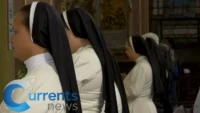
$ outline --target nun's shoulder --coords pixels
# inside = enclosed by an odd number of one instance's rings
[[[151,66],[149,62],[147,62],[149,61],[145,59],[141,61],[142,62],[136,63],[136,64],[133,69],[134,70],[138,70],[136,71],[140,70],[144,71],[149,70],[151,70]]]
[[[143,62],[139,63],[139,66],[142,68],[146,69],[150,69],[151,67],[151,66],[148,60],[144,60]]]
[[[91,64],[95,64],[100,63],[99,59],[97,55],[92,47],[88,48],[85,48],[83,49],[77,53],[73,55],[73,59],[75,66],[78,65],[89,64],[93,65]]]
[[[34,73],[28,73],[26,76],[21,79],[22,80],[27,82],[31,84],[36,82],[37,80],[37,75],[36,77]]]
[[[32,84],[43,84],[48,82],[52,82],[58,80],[58,78],[59,80],[58,75],[54,67],[49,65],[42,65],[44,66],[39,66],[31,72],[29,73],[23,78],[21,79],[28,81]]]
[[[54,69],[53,67],[46,65],[38,67],[38,69],[36,69],[31,73],[27,74],[24,78],[21,79],[27,81],[31,85],[30,90],[33,91],[42,91],[61,90],[60,87],[61,89],[60,85],[60,81],[57,73]]]
[[[81,56],[86,59],[91,60],[98,59],[98,57],[93,48],[88,48],[86,49],[81,52]]]
[[[10,82],[11,83],[17,83],[26,89],[21,88],[17,88],[14,90],[13,90],[12,94],[12,98],[15,102],[20,103],[25,102],[23,101],[27,100],[27,96],[29,92],[34,92],[35,87],[34,89],[33,85],[34,87],[36,83],[37,82],[36,77],[32,76],[25,76],[24,78],[20,79],[16,79]]]

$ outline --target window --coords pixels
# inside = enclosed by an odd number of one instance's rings
[[[200,0],[151,0],[151,6],[150,15],[151,13],[150,20],[151,30],[159,35],[161,39],[168,39],[173,40],[174,43],[179,44],[189,44],[196,43],[199,41],[200,35]]]

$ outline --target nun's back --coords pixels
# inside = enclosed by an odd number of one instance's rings
[[[91,45],[87,45],[87,46],[79,48],[73,55],[73,59],[75,68],[77,82],[79,90],[81,101],[81,102],[83,113],[99,113],[103,105],[102,90],[102,86],[103,86],[102,82],[103,78],[102,73],[101,64],[96,54]]]

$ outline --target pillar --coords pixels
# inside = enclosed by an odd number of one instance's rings
[[[10,81],[14,79],[14,58],[11,50],[9,50],[8,44],[8,27],[7,5],[7,1],[9,0],[0,0],[0,15],[0,32],[1,36],[0,41],[0,103],[2,100],[2,93],[4,88]]]
[[[132,27],[132,35],[138,34],[141,35],[147,32],[149,32],[149,1],[151,0],[132,0],[132,23],[131,21]]]

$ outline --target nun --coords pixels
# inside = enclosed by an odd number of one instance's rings
[[[68,37],[72,53],[73,53],[73,58],[78,87],[79,89],[80,97],[83,113],[123,113],[129,113],[124,87],[121,79],[120,72],[119,68],[116,62],[106,44],[100,31],[97,27],[93,19],[89,13],[82,9],[78,8],[73,8],[63,12],[61,16],[63,20],[66,29],[66,33]]]
[[[33,2],[32,4],[24,6],[15,16],[13,25],[14,33],[10,41],[12,44],[14,55],[18,60],[24,61],[28,70],[26,76],[22,80],[27,82],[31,85],[29,87],[23,90],[15,90],[12,95],[13,102],[20,103],[26,102],[30,107],[29,109],[20,111],[20,110],[14,112],[33,113],[82,113],[81,108],[78,89],[76,79],[72,57],[71,53],[70,48],[62,21],[61,17],[53,7],[45,3],[41,2]],[[42,93],[46,92],[51,93],[65,93],[66,91],[78,93],[77,94],[78,101],[63,99],[53,101],[47,98],[44,101],[42,96],[38,101],[31,101],[28,97],[28,93],[40,92]],[[6,107],[6,103],[8,106],[9,102],[5,101],[1,104],[0,113],[15,113]],[[77,104],[75,109],[71,109],[65,108],[66,104]],[[56,110],[57,103],[60,108]],[[49,104],[54,105],[49,107]],[[33,95],[30,96],[33,98]]]
[[[155,92],[162,92],[164,89],[161,84],[161,81],[159,77],[159,73],[158,69],[159,65],[151,55],[147,47],[145,40],[140,36],[132,36],[134,37],[130,37],[126,44],[126,53],[129,58],[131,61],[137,63],[124,79],[124,84],[127,97],[129,106],[129,109],[131,113],[157,113],[157,111],[153,101],[153,97]]]

